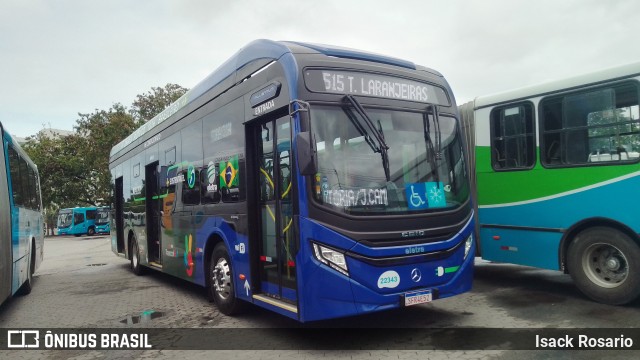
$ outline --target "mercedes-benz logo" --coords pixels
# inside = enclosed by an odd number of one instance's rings
[[[421,273],[419,269],[418,268],[414,268],[411,272],[411,279],[415,282],[419,282],[421,279]]]

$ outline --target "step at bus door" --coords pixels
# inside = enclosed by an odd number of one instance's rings
[[[258,262],[260,282],[254,281],[254,286],[258,286],[261,294],[292,304],[297,304],[297,289],[295,256],[297,249],[293,228],[293,215],[291,137],[290,117],[286,116],[274,120],[262,121],[247,132],[252,135],[256,145],[250,160],[254,162],[250,168],[255,173],[253,186],[257,187],[257,206],[259,210],[257,221],[257,230],[254,234],[257,238]]]

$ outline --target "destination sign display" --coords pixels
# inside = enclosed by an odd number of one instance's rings
[[[357,95],[411,101],[441,105],[451,105],[443,88],[432,85],[402,78],[363,72],[317,69],[310,69],[305,71],[305,83],[308,89],[313,92]]]

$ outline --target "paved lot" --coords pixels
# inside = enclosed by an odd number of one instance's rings
[[[220,314],[206,298],[203,289],[155,272],[141,277],[133,276],[128,267],[128,261],[113,255],[108,236],[47,238],[45,244],[45,260],[35,276],[34,289],[29,296],[12,298],[0,307],[0,328],[191,328],[297,328],[299,324],[284,317],[255,307],[241,316],[232,318]],[[495,328],[568,328],[592,327],[613,328],[637,327],[640,322],[639,304],[623,307],[614,307],[591,302],[578,292],[568,276],[555,272],[501,264],[490,264],[478,259],[474,291],[457,297],[400,310],[309,324],[304,328],[389,328],[389,341],[400,344],[408,341],[406,331],[394,331],[393,328],[413,328],[420,329],[466,327]],[[351,350],[347,351],[293,350],[252,351],[225,350],[215,352],[215,358],[376,359],[429,359],[524,358],[528,359],[563,358],[623,358],[640,357],[638,353],[629,351],[607,352],[594,351],[578,352],[514,351],[493,350],[489,351]],[[168,359],[177,357],[199,359],[205,357],[204,351],[17,351],[0,353],[0,358],[103,359],[147,358]],[[142,313],[150,309],[163,316],[137,323]]]

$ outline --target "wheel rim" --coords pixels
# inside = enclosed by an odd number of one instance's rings
[[[613,245],[602,243],[590,245],[583,254],[582,259],[582,267],[589,280],[598,285],[605,288],[614,288],[623,284],[627,278],[628,274],[628,262],[623,252]]]
[[[138,260],[139,262],[138,255],[139,257],[138,251],[137,244],[134,244],[133,249],[133,254],[132,258],[133,266],[134,269],[138,267]]]
[[[212,279],[211,279],[214,286],[215,293],[222,299],[225,300],[229,298],[231,294],[231,273],[230,269],[229,264],[225,258],[220,258],[215,265],[213,270]]]

